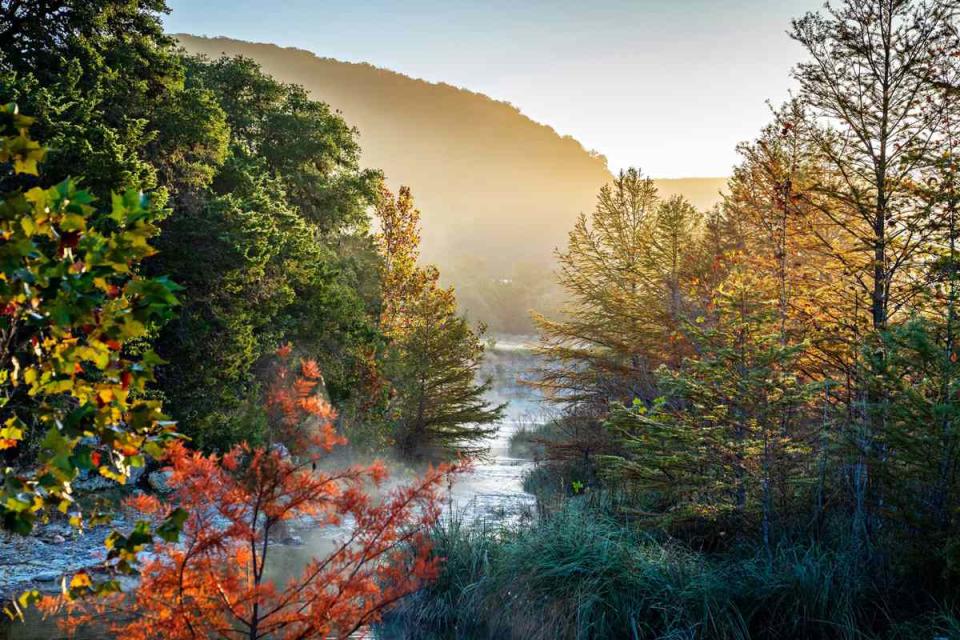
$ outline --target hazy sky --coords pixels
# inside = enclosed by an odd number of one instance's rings
[[[212,36],[217,35],[307,49],[321,56],[377,65],[430,81],[450,83],[511,102],[529,116],[606,155],[613,170],[632,165],[655,177],[710,176],[727,175],[736,160],[735,143],[754,137],[770,115],[765,101],[782,102],[792,84],[788,71],[802,53],[786,34],[791,18],[820,7],[823,0],[404,0],[167,0],[173,11],[165,20],[168,31]]]

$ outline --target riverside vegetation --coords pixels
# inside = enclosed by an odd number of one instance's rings
[[[542,517],[520,528],[468,527],[454,521],[435,529],[435,552],[447,559],[439,578],[392,613],[385,635],[400,638],[960,638],[960,471],[957,330],[958,97],[958,19],[956,3],[875,0],[838,4],[793,21],[792,35],[806,53],[793,72],[800,89],[789,102],[773,110],[769,127],[739,149],[741,157],[721,206],[702,213],[679,197],[660,197],[653,181],[630,169],[601,191],[592,214],[580,218],[556,260],[568,303],[559,317],[536,316],[545,363],[529,379],[557,405],[557,417],[514,438],[515,450],[531,451],[540,461],[525,483],[540,498]]]
[[[67,575],[59,598],[28,590],[6,608],[13,618],[33,603],[61,614],[67,627],[105,621],[122,638],[343,637],[370,623],[386,638],[960,638],[960,368],[957,339],[960,94],[960,8],[953,0],[850,0],[794,20],[791,33],[806,53],[794,70],[798,91],[742,153],[721,205],[702,212],[681,197],[661,197],[653,181],[631,168],[601,190],[592,213],[580,217],[556,259],[567,304],[559,315],[535,315],[541,364],[526,377],[557,409],[549,422],[524,429],[512,444],[538,458],[525,486],[539,497],[538,519],[502,525],[440,517],[440,492],[479,452],[504,408],[484,400],[488,387],[476,378],[483,351],[482,333],[457,314],[454,292],[441,286],[437,269],[419,264],[419,217],[408,189],[388,192],[380,173],[359,167],[356,131],[301,88],[275,81],[249,59],[188,57],[160,28],[163,0],[68,0],[46,3],[0,2],[0,89],[4,97],[0,220],[2,524],[19,537],[60,513],[79,529],[109,519],[109,509],[80,509],[73,482],[91,472],[123,484],[136,467],[168,467],[170,495],[131,493],[124,507],[141,515],[133,530],[108,535],[104,573]],[[314,559],[288,585],[274,583],[265,570],[271,545],[287,522],[347,526],[347,544]],[[386,469],[349,460],[386,452],[424,466],[415,481],[378,492]],[[140,576],[133,594],[118,594],[124,574]]]
[[[486,387],[474,379],[483,345],[479,333],[457,314],[453,292],[437,285],[436,271],[415,264],[418,218],[407,191],[399,215],[378,171],[360,169],[355,130],[299,87],[279,83],[242,57],[210,60],[186,56],[162,30],[163,0],[50,3],[0,2],[0,166],[0,358],[2,362],[0,523],[8,534],[28,537],[37,526],[62,517],[78,530],[106,524],[117,506],[78,500],[76,482],[89,474],[124,484],[137,468],[164,466],[170,494],[162,499],[132,491],[122,507],[140,515],[132,529],[107,535],[103,567],[66,576],[59,598],[29,588],[3,608],[14,619],[33,603],[60,615],[68,628],[94,622],[123,637],[346,637],[437,572],[423,529],[437,519],[440,490],[463,465],[436,459],[456,441],[476,439],[501,412],[480,398]],[[290,585],[280,585],[265,573],[270,548],[290,521],[349,526],[346,547],[316,557]],[[409,484],[384,488],[385,466],[350,464],[350,457],[394,451],[405,459],[437,461]],[[124,575],[139,577],[136,598],[119,594]],[[383,216],[380,235],[371,232],[371,209]],[[352,455],[330,458],[350,440]]]

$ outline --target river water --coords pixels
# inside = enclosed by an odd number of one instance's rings
[[[454,514],[467,523],[482,521],[489,523],[514,524],[532,519],[536,512],[535,497],[523,490],[523,474],[534,464],[528,459],[511,456],[509,443],[511,435],[520,428],[541,422],[543,414],[540,397],[536,390],[519,383],[536,361],[529,347],[529,338],[504,336],[497,340],[494,347],[487,350],[481,375],[492,379],[493,384],[487,396],[489,401],[496,404],[506,403],[505,412],[497,433],[488,442],[488,454],[453,485],[446,514]],[[279,547],[274,557],[277,574],[293,575],[309,557],[321,554],[332,544],[331,531],[319,529],[297,529],[296,533],[304,540],[302,545]],[[63,637],[53,620],[43,620],[32,614],[25,623],[4,627],[0,620],[0,640],[51,640]],[[357,640],[375,638],[371,631],[363,630],[354,635]],[[96,633],[79,637],[75,640],[94,640],[103,636]]]
[[[451,497],[452,507],[467,522],[481,520],[511,523],[532,518],[536,512],[535,497],[523,490],[523,475],[533,464],[531,460],[512,456],[509,445],[511,436],[519,429],[542,421],[544,409],[541,405],[541,397],[534,388],[520,384],[520,380],[528,376],[529,370],[535,361],[528,341],[518,338],[503,337],[493,349],[488,349],[481,374],[494,382],[487,398],[494,404],[506,403],[504,417],[495,436],[490,440],[487,456],[476,464],[472,471],[454,485]]]

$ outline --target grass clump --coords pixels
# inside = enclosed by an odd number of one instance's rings
[[[570,500],[565,507],[529,527],[507,530],[449,520],[434,531],[435,552],[447,560],[439,580],[403,602],[381,627],[381,636],[393,640],[418,638],[478,640],[487,638],[527,640],[666,639],[771,640],[789,638],[832,639],[893,638],[911,639],[960,638],[955,610],[948,608],[897,628],[890,625],[893,603],[885,599],[848,550],[831,550],[813,543],[780,545],[771,556],[747,552],[706,553],[643,532],[609,515],[597,502],[586,498]]]

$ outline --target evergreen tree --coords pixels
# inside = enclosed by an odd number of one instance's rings
[[[665,354],[667,362],[676,368],[685,354],[683,330],[691,311],[685,290],[690,279],[695,242],[701,230],[702,215],[681,196],[673,196],[658,207],[653,227],[650,251],[650,260],[661,281],[661,300],[657,303],[662,315],[659,323],[662,328],[660,334],[668,346]]]
[[[502,416],[503,406],[492,406],[485,398],[491,383],[476,381],[483,353],[482,330],[473,331],[465,318],[457,314],[456,299],[452,289],[439,286],[439,273],[435,267],[416,265],[419,254],[419,212],[415,209],[409,189],[403,187],[396,198],[386,189],[382,190],[377,210],[381,225],[380,243],[382,259],[383,307],[380,324],[384,334],[392,341],[384,373],[394,389],[388,415],[394,440],[401,454],[409,458],[448,456],[457,452],[476,454],[483,452],[482,442],[497,431],[495,424]]]
[[[798,349],[782,345],[777,329],[774,298],[771,289],[745,263],[735,267],[716,293],[716,326],[705,327],[703,318],[691,328],[697,355],[686,359],[677,370],[661,367],[658,378],[664,395],[649,405],[636,400],[630,408],[615,408],[608,425],[618,435],[625,454],[607,458],[609,472],[657,498],[657,521],[662,524],[688,525],[691,520],[722,520],[732,515],[745,520],[753,513],[760,513],[765,545],[770,552],[776,472],[791,474],[805,445],[782,430],[786,414],[796,419],[805,404],[809,392],[793,371]]]

